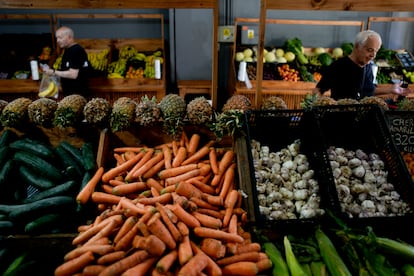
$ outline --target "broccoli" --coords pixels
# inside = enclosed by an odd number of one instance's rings
[[[302,49],[303,48],[302,41],[298,38],[294,38],[292,39],[288,39],[285,43],[285,47],[287,51],[289,51],[293,52],[296,56],[299,63],[304,64],[308,64],[309,62],[307,57],[303,54]]]

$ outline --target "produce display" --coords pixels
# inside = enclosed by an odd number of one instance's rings
[[[276,47],[269,46],[264,48],[263,57],[264,66],[263,69],[263,80],[274,80],[315,82],[319,81],[324,70],[328,66],[335,60],[339,58],[350,54],[353,47],[353,43],[346,42],[334,48],[315,47],[311,48],[305,48],[299,38],[295,38],[287,39],[284,44]],[[414,83],[413,70],[414,64],[411,53],[401,50],[396,51],[387,49],[381,47],[377,54],[375,61],[379,68],[377,74],[377,82],[380,84],[392,83],[396,81],[405,81],[409,83]],[[235,55],[236,71],[238,68],[238,64],[243,61],[247,63],[246,70],[250,80],[256,80],[256,64],[258,55],[256,46],[251,47],[240,45],[237,49]]]

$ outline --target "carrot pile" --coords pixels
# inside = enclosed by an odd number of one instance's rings
[[[188,138],[184,132],[181,139],[153,147],[119,147],[113,149],[116,165],[109,169],[99,168],[94,175],[77,196],[77,202],[82,205],[91,202],[96,204],[100,212],[92,223],[78,226],[79,232],[72,242],[74,248],[64,256],[64,262],[55,269],[55,276],[70,275],[154,275],[256,275],[271,268],[272,263],[259,244],[253,241],[249,232],[242,229],[247,220],[247,213],[241,206],[242,202],[241,193],[235,185],[235,154],[232,149],[214,147],[213,140],[202,145],[199,134],[193,134]]]

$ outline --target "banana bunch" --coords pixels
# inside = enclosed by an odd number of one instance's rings
[[[127,63],[127,59],[123,58],[121,60],[121,58],[116,61],[112,62],[108,65],[108,75],[115,73],[123,76],[125,74],[127,67],[126,69]]]
[[[50,81],[49,84],[46,89],[43,90],[38,93],[38,96],[41,98],[48,97],[52,97],[56,95],[58,93],[59,89],[58,85],[53,81]]]
[[[100,71],[105,71],[107,68],[108,64],[108,60],[109,48],[107,48],[99,52],[88,52],[88,58],[91,65],[93,69]]]
[[[145,66],[144,74],[146,78],[155,78],[155,61],[156,59],[160,60],[160,64],[164,63],[163,62],[163,58],[157,53],[162,51],[158,51],[150,55],[145,58],[146,65]],[[156,54],[158,55],[155,55]]]
[[[132,57],[137,53],[137,49],[133,46],[132,45],[128,45],[123,47],[119,50],[119,59],[125,59],[127,60]]]
[[[62,55],[59,55],[56,59],[53,65],[52,66],[54,70],[58,70],[60,67],[62,59]]]

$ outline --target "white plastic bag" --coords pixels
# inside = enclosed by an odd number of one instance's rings
[[[40,84],[38,96],[40,97],[57,98],[58,98],[59,91],[60,85],[60,81],[59,77],[55,76],[50,76],[44,73],[42,75],[42,79]]]

